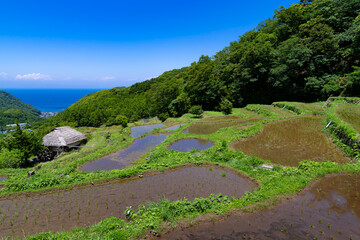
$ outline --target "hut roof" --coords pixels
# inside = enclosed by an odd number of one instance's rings
[[[60,127],[53,129],[50,133],[43,137],[43,144],[46,146],[54,146],[58,147],[63,146],[67,146],[85,139],[85,135],[67,126],[63,127]]]

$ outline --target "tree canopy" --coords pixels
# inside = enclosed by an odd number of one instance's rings
[[[308,102],[328,99],[330,95],[355,96],[360,96],[359,82],[360,62],[360,0],[345,1],[341,0],[303,0],[287,8],[281,7],[275,10],[273,17],[263,21],[254,29],[244,34],[213,56],[202,56],[188,67],[165,72],[160,76],[131,86],[127,88],[104,90],[86,97],[71,106],[67,110],[55,117],[55,122],[63,121],[74,122],[80,126],[99,126],[120,115],[127,117],[130,121],[155,116],[178,116],[187,112],[191,106],[200,105],[205,110],[221,110],[224,106],[223,98],[230,102],[233,107],[240,107],[250,103],[270,103],[283,100]]]

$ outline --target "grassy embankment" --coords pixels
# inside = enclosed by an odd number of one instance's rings
[[[359,163],[351,162],[342,165],[331,162],[302,162],[296,167],[286,167],[276,166],[274,171],[266,171],[257,167],[266,161],[259,158],[247,156],[243,153],[230,150],[227,146],[234,141],[254,135],[262,129],[264,123],[279,119],[285,115],[289,117],[296,116],[293,110],[285,114],[280,114],[282,110],[273,106],[251,105],[245,109],[234,109],[233,115],[244,117],[265,116],[264,120],[257,122],[245,129],[236,129],[237,126],[222,129],[212,134],[207,135],[183,134],[182,132],[191,122],[198,121],[189,114],[177,119],[168,119],[166,124],[173,125],[177,122],[186,122],[186,125],[175,131],[161,144],[146,154],[133,165],[121,170],[103,171],[92,173],[83,173],[75,170],[81,165],[87,162],[129,145],[133,139],[129,136],[129,132],[117,127],[96,129],[86,128],[80,130],[93,132],[86,146],[93,146],[61,155],[56,161],[42,164],[36,175],[24,181],[28,169],[20,170],[2,170],[0,175],[8,175],[9,179],[4,182],[6,187],[1,194],[6,194],[25,191],[41,190],[56,187],[67,187],[77,184],[111,178],[124,178],[151,170],[161,170],[191,163],[197,164],[210,163],[231,167],[251,177],[259,182],[260,186],[254,191],[239,199],[225,199],[221,197],[211,197],[192,201],[182,200],[171,202],[164,200],[146,206],[142,206],[135,210],[130,221],[114,218],[109,218],[94,226],[87,228],[78,228],[70,232],[58,233],[43,233],[33,237],[38,239],[45,238],[99,238],[103,239],[112,238],[124,239],[140,236],[150,229],[161,231],[164,221],[174,224],[181,219],[186,218],[190,219],[202,214],[209,212],[220,214],[233,209],[240,209],[251,211],[257,208],[264,208],[269,204],[274,204],[284,196],[288,196],[303,189],[311,180],[329,173],[338,172],[359,172],[360,168]],[[167,150],[168,145],[178,139],[196,137],[208,139],[214,142],[215,146],[202,152],[202,156],[196,156],[189,153],[181,153]],[[312,105],[296,103],[286,103],[289,105],[293,105],[305,113],[319,110],[318,106],[324,104],[322,103]],[[217,112],[205,112],[204,117],[209,118],[223,115]],[[329,110],[330,117],[333,110],[332,106]],[[110,134],[100,135],[105,132],[110,132]],[[148,161],[144,158],[149,155]],[[161,132],[164,130],[158,130],[154,132]]]

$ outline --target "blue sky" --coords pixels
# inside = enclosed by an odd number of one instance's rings
[[[34,0],[2,0],[0,4],[0,89],[15,88],[109,88],[119,86],[127,86],[160,75],[165,71],[190,65],[203,54],[212,56],[244,33],[256,27],[258,23],[272,16],[275,9],[281,6],[287,7],[299,1],[291,0],[262,0],[244,1],[238,0],[206,1],[170,0],[164,1],[151,0],[141,1],[89,0],[85,1],[75,0],[50,1]]]

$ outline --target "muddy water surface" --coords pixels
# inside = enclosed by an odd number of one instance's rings
[[[201,151],[209,148],[213,146],[213,144],[211,141],[204,139],[181,139],[183,140],[178,140],[171,144],[168,148],[169,150],[173,150],[181,152],[189,152],[193,149],[195,149]]]
[[[108,156],[102,158],[98,160],[90,162],[81,167],[81,171],[92,172],[99,170],[108,170],[119,169],[123,168],[128,165],[129,165],[150,150],[161,143],[166,139],[167,135],[165,134],[152,134],[136,140],[128,147]]]
[[[177,230],[167,235],[163,236],[163,239],[270,239],[356,239],[360,239],[360,175],[343,176],[327,177],[318,183],[296,200],[281,205],[274,208],[274,209],[255,214],[242,216],[233,214],[225,220],[202,224],[196,227],[189,228],[184,230]]]
[[[130,181],[123,181],[101,186],[94,186],[91,188],[79,189],[68,192],[61,192],[56,194],[2,201],[0,201],[0,237],[9,236],[23,236],[23,230],[25,234],[32,234],[43,231],[53,231],[68,230],[73,227],[94,224],[109,216],[122,217],[127,205],[134,208],[149,201],[155,201],[162,198],[166,198],[170,200],[180,200],[185,197],[192,201],[195,197],[207,197],[212,193],[216,194],[221,193],[225,195],[232,196],[241,197],[245,191],[251,191],[255,185],[248,180],[234,173],[234,171],[221,169],[214,167],[187,167],[181,169],[175,170]],[[225,171],[226,177],[221,176]]]
[[[322,116],[306,116],[272,122],[265,125],[263,130],[258,134],[252,137],[235,142],[230,146],[235,150],[239,150],[248,155],[251,155],[280,164],[290,166],[298,166],[298,163],[303,160],[324,161],[334,161],[340,163],[345,163],[349,161],[342,153],[322,131],[323,127],[321,121],[325,118]]]
[[[260,118],[250,118],[248,119],[237,120],[231,121],[225,121],[205,122],[196,122],[191,124],[184,132],[186,134],[190,133],[193,134],[210,134],[214,133],[220,129],[222,128],[235,126],[238,125],[248,123],[257,122],[261,120]]]
[[[131,135],[129,136],[136,138],[146,133],[148,133],[152,131],[152,130],[157,128],[161,128],[165,125],[161,124],[155,124],[153,125],[149,125],[133,127],[131,129]]]
[[[185,125],[186,124],[177,124],[179,125],[172,126],[165,129],[164,130],[168,131],[175,130]]]

